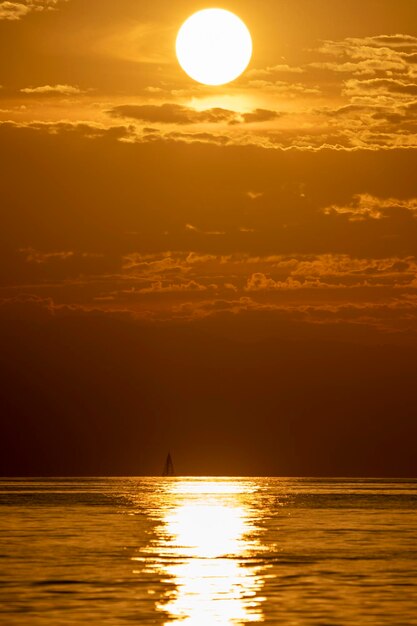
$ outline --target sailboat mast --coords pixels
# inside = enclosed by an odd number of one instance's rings
[[[162,476],[174,476],[175,474],[174,467],[171,455],[172,454],[168,453],[164,466],[163,472]]]

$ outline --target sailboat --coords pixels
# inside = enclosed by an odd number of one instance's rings
[[[170,476],[174,476],[175,474],[173,462],[170,453],[168,453],[164,466],[162,476],[165,477]]]

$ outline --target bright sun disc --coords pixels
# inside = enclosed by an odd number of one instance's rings
[[[252,53],[252,40],[248,29],[241,19],[229,11],[222,9],[204,9],[194,14],[185,21],[178,33],[176,43],[176,52],[179,63],[184,71],[195,81],[208,85],[221,85],[233,81],[245,70],[249,63]]]

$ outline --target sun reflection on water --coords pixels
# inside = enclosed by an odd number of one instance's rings
[[[262,581],[257,568],[250,557],[258,549],[257,530],[251,517],[248,496],[253,490],[250,485],[237,481],[176,480],[166,483],[166,492],[161,499],[162,506],[157,538],[151,550],[160,557],[153,563],[162,579],[172,585],[156,607],[167,616],[166,624],[207,625],[228,625],[262,621],[261,593]]]

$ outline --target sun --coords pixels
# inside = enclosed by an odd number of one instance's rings
[[[226,84],[237,78],[248,66],[252,53],[252,40],[249,30],[241,19],[230,11],[216,8],[200,10],[188,18],[181,27],[178,33],[176,41],[176,52],[179,63],[182,68],[192,79],[203,84],[213,86]]]

